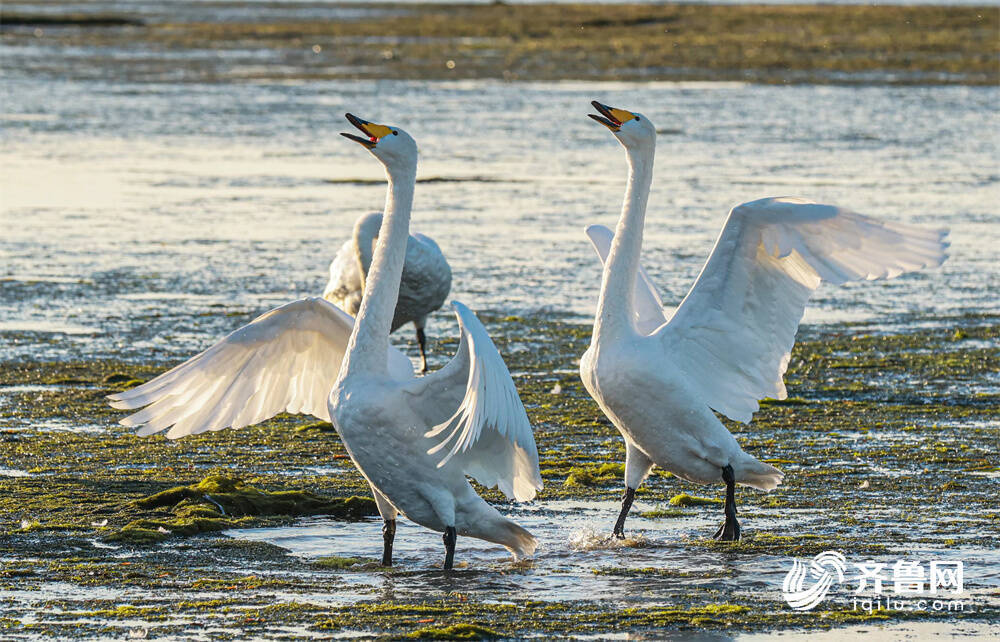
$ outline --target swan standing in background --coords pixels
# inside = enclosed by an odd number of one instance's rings
[[[749,422],[762,397],[784,399],[787,395],[782,379],[808,297],[822,280],[840,284],[850,280],[887,278],[945,261],[946,232],[877,221],[844,209],[793,198],[768,198],[742,204],[730,211],[716,244],[694,285],[670,319],[665,318],[659,297],[640,265],[643,228],[655,152],[655,129],[646,116],[592,102],[600,115],[589,115],[610,129],[625,148],[630,172],[622,211],[615,233],[598,225],[586,230],[605,265],[591,345],[580,360],[582,383],[626,441],[625,492],[613,535],[624,538],[624,523],[638,487],[656,464],[688,481],[700,484],[726,483],[725,520],[714,538],[733,542],[741,537],[735,502],[735,483],[770,491],[782,481],[782,472],[744,452],[713,410],[741,423]]]
[[[421,358],[421,373],[427,372],[425,327],[428,315],[442,306],[451,289],[451,268],[437,244],[430,237],[414,232],[408,237],[398,300],[391,326],[393,332],[410,321],[414,324]],[[352,238],[345,242],[330,265],[330,278],[323,294],[324,298],[353,316],[357,315],[379,230],[382,224],[382,213],[374,212],[362,216],[355,222]]]
[[[385,211],[363,297],[340,374],[330,398],[330,415],[353,461],[386,504],[384,518],[398,510],[417,524],[444,533],[445,569],[452,569],[457,533],[501,544],[519,556],[533,553],[538,543],[529,532],[506,518],[477,495],[465,475],[471,475],[486,487],[497,486],[509,499],[530,500],[542,486],[535,443],[529,421],[505,363],[477,317],[460,302],[453,302],[462,336],[457,354],[446,366],[420,379],[400,381],[387,369],[385,358],[406,250],[418,155],[414,140],[402,130],[371,123],[347,114],[348,120],[366,135],[342,134],[366,147],[384,166],[389,186]]]
[[[377,459],[377,474],[361,471],[369,481],[378,478],[380,487],[370,484],[383,522],[383,565],[391,565],[397,507],[419,523],[444,531],[451,526],[453,552],[454,529],[504,545],[519,554],[531,554],[536,540],[523,529],[504,518],[475,494],[465,477],[466,472],[488,487],[497,486],[511,499],[529,500],[541,486],[536,449],[529,423],[505,365],[479,321],[465,306],[455,304],[463,334],[457,355],[445,368],[416,381],[409,358],[388,343],[388,326],[399,280],[400,254],[387,257],[391,266],[381,268],[378,252],[366,287],[380,315],[365,317],[364,306],[358,322],[374,340],[370,346],[353,334],[356,319],[322,298],[301,299],[271,310],[186,362],[134,389],[108,396],[113,408],[142,409],[120,421],[143,437],[166,430],[169,439],[211,431],[254,425],[281,412],[305,413],[330,422],[338,396],[332,394],[349,345],[355,355],[354,374],[342,383],[358,391],[349,398],[350,417],[336,423],[349,428],[340,432],[356,466]],[[413,153],[387,165],[399,166],[391,175],[386,217],[405,233],[414,184],[416,148],[405,132],[372,125],[350,117],[371,139],[351,137],[374,149],[379,138],[391,131],[394,144],[380,146],[391,160],[400,147]],[[411,423],[386,426],[378,422],[384,412],[399,411],[399,404],[409,404]],[[446,524],[427,517],[428,503],[455,516]],[[370,417],[356,415],[360,398],[375,404],[380,408]],[[439,444],[425,436],[417,421],[436,427],[431,437],[451,430]],[[451,448],[442,461],[439,451]]]

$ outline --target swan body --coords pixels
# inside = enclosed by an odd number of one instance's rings
[[[878,221],[844,209],[791,197],[767,198],[742,204],[731,211],[710,256],[691,290],[671,317],[665,316],[659,296],[640,264],[642,230],[651,180],[656,131],[646,116],[593,103],[601,116],[591,116],[609,128],[626,148],[630,171],[621,218],[614,233],[602,226],[589,226],[586,231],[604,265],[598,309],[590,346],[581,359],[580,370],[584,386],[626,440],[625,497],[613,534],[623,536],[623,525],[637,488],[656,464],[679,477],[698,484],[727,483],[726,520],[715,537],[732,541],[740,537],[733,489],[736,483],[767,491],[782,483],[783,472],[746,454],[714,412],[748,423],[763,397],[787,398],[783,377],[807,299],[823,279],[838,284],[851,280],[887,278],[924,267],[940,265],[946,258],[946,232]]]
[[[403,130],[369,123],[348,114],[348,120],[367,136],[345,135],[366,147],[384,165],[389,183],[386,207],[360,307],[349,342],[348,352],[329,400],[329,413],[356,467],[394,509],[382,517],[391,522],[397,510],[425,528],[443,532],[446,551],[445,569],[452,567],[457,533],[504,545],[516,555],[531,555],[537,544],[535,538],[481,499],[465,477],[469,474],[488,487],[496,486],[510,498],[526,502],[542,487],[537,451],[528,419],[507,368],[482,324],[466,306],[453,301],[462,336],[457,354],[446,366],[424,377],[403,382],[392,375],[382,354],[387,348],[404,266],[417,162],[417,145]]]
[[[422,361],[422,372],[427,371],[425,328],[428,315],[442,307],[450,291],[452,275],[450,266],[436,242],[423,234],[412,233],[407,240],[400,290],[391,326],[392,332],[412,321],[415,327]],[[361,216],[354,225],[352,238],[344,243],[329,266],[330,277],[323,294],[324,298],[353,316],[359,312],[366,277],[371,264],[374,248],[382,222],[382,213],[376,212]]]
[[[471,536],[505,546],[519,557],[534,553],[537,542],[527,531],[504,517],[494,508],[477,495],[465,475],[470,474],[486,486],[498,486],[510,499],[529,500],[542,485],[537,468],[537,455],[529,428],[511,440],[501,432],[491,431],[465,451],[445,461],[427,435],[435,427],[447,423],[466,395],[470,367],[468,329],[463,327],[462,346],[450,371],[439,371],[406,385],[391,377],[363,375],[352,376],[337,391],[337,398],[330,401],[337,428],[352,458],[368,481],[410,520],[432,530],[443,532],[450,527],[459,535]],[[461,323],[474,323],[480,339],[489,339],[472,313],[460,303],[453,302]],[[514,395],[505,400],[516,408],[519,404]],[[527,423],[526,415],[520,428]]]
[[[734,437],[707,405],[690,403],[698,398],[697,391],[674,364],[661,358],[662,350],[652,338],[644,337],[633,342],[611,341],[599,351],[588,349],[580,360],[584,386],[626,440],[626,478],[634,483],[631,487],[636,488],[656,464],[685,480],[699,484],[717,483],[720,479],[720,470],[727,465],[732,465],[737,481],[766,491],[775,488],[781,481],[782,473],[772,466],[763,463],[743,451]]]
[[[466,479],[467,474],[519,501],[531,500],[541,485],[537,451],[528,419],[503,360],[477,317],[461,303],[453,302],[462,334],[457,354],[445,367],[417,380],[408,357],[390,345],[388,336],[398,289],[415,174],[416,146],[405,132],[350,118],[368,137],[350,137],[374,149],[380,137],[390,135],[395,144],[383,144],[388,167],[403,164],[403,171],[391,173],[386,221],[391,241],[379,241],[357,320],[325,299],[306,297],[267,312],[184,363],[136,388],[109,396],[112,407],[138,411],[120,420],[143,436],[164,432],[172,439],[205,432],[253,425],[282,412],[309,414],[334,423],[352,459],[369,483],[383,521],[383,565],[391,565],[397,511],[428,528],[445,532],[449,553],[445,565],[450,567],[457,532],[500,544],[519,555],[531,555],[537,540],[480,498]],[[393,153],[400,146],[413,154]]]

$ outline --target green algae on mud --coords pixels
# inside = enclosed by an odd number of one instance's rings
[[[685,507],[698,506],[703,506],[720,505],[724,502],[720,499],[716,498],[697,497],[685,493],[681,493],[673,497],[669,500],[669,504],[673,506],[681,506]]]
[[[162,78],[163,66],[197,80],[272,80],[350,78],[554,80],[732,80],[775,83],[814,83],[995,84],[1000,78],[995,61],[1000,49],[996,36],[1000,15],[994,7],[937,6],[600,4],[382,4],[374,11],[349,19],[337,18],[203,21],[178,21],[115,29],[4,29],[3,38],[12,45],[145,52],[141,58],[116,57],[120,70],[136,78]],[[227,52],[255,51],[276,57],[275,64],[260,64],[250,70],[240,65],[226,66]],[[180,51],[213,53],[200,63],[178,71],[176,62]]]
[[[519,601],[509,604],[467,603],[425,602],[404,604],[386,603],[366,604],[362,607],[336,609],[329,619],[317,621],[316,628],[356,632],[378,630],[390,632],[391,637],[404,636],[420,637],[416,633],[427,631],[425,622],[432,619],[436,630],[468,631],[468,627],[487,629],[498,637],[516,637],[528,630],[536,633],[566,636],[605,634],[609,631],[650,631],[702,629],[729,631],[767,630],[789,628],[829,628],[850,623],[919,620],[927,617],[919,613],[885,610],[872,613],[830,609],[818,610],[806,613],[787,610],[777,611],[772,605],[751,601],[745,604],[721,603],[664,607],[620,608],[603,602],[597,609],[593,602],[545,602]],[[524,623],[530,623],[530,629],[525,628]]]
[[[568,475],[563,483],[567,487],[579,486],[590,487],[601,484],[616,483],[621,480],[624,473],[624,464],[614,463],[605,463],[570,467]],[[556,472],[550,467],[545,471],[550,475]]]
[[[589,600],[492,602],[461,594],[461,571],[447,600],[388,599],[381,589],[358,588],[357,581],[370,577],[389,586],[400,578],[434,576],[437,571],[402,567],[386,572],[364,558],[301,559],[272,544],[229,539],[201,522],[188,535],[183,520],[246,525],[290,524],[300,511],[294,505],[261,511],[250,500],[290,494],[314,508],[339,504],[369,493],[335,435],[306,418],[282,415],[260,426],[172,440],[136,437],[113,422],[124,414],[107,407],[103,396],[152,377],[172,365],[117,363],[0,363],[0,465],[30,474],[0,479],[0,590],[42,590],[51,585],[75,586],[84,596],[47,600],[42,623],[24,624],[36,611],[19,611],[6,629],[56,637],[101,638],[113,622],[149,621],[160,635],[183,635],[187,621],[211,621],[235,628],[237,637],[262,636],[277,626],[303,631],[302,638],[333,630],[366,636],[463,635],[477,626],[507,638],[532,634],[564,636],[691,629],[763,631],[793,627],[833,627],[858,622],[899,622],[936,615],[905,612],[790,611],[783,603],[720,587],[739,578],[739,562],[807,557],[832,548],[852,557],[901,556],[916,547],[978,551],[998,549],[995,473],[1000,456],[999,319],[991,316],[939,320],[936,328],[886,334],[858,324],[803,329],[786,375],[791,399],[765,402],[749,426],[726,422],[746,449],[784,469],[786,482],[770,495],[741,489],[738,499],[746,537],[736,545],[709,540],[710,527],[670,545],[720,563],[703,571],[678,570],[666,564],[596,568],[593,574],[649,591],[661,581],[686,587],[683,593],[640,609]],[[623,441],[583,390],[572,366],[589,341],[589,329],[563,317],[518,318],[481,315],[510,366],[536,432],[545,485],[538,505],[554,500],[617,501],[622,489]],[[670,499],[682,495],[718,499],[722,488],[697,488],[657,469],[639,490],[633,521],[665,519],[671,524],[717,517],[715,504],[673,508]],[[800,512],[816,517],[808,531],[794,534],[760,527]],[[507,583],[539,572],[539,565],[510,565],[481,572]],[[124,587],[144,594],[127,605],[114,598],[88,598],[86,590]],[[99,431],[81,434],[47,427],[53,419],[97,426]],[[313,596],[350,590],[352,603],[329,606]],[[1000,612],[987,608],[976,613],[946,614],[948,618],[996,618]],[[113,541],[130,524],[140,540]],[[453,340],[433,345],[435,352],[454,350]],[[172,592],[187,596],[180,602],[155,597]],[[501,494],[479,488],[493,502],[504,503]],[[608,509],[608,530],[617,511]],[[80,625],[81,612],[94,622]]]
[[[356,557],[324,556],[317,559],[311,563],[315,566],[321,568],[337,570],[342,570],[349,569],[365,565],[370,561]]]
[[[479,625],[462,623],[443,627],[426,627],[410,632],[407,637],[418,639],[447,640],[490,639],[502,637],[500,633]]]
[[[302,490],[264,491],[245,484],[240,480],[218,475],[210,475],[198,483],[164,490],[132,502],[135,507],[147,511],[169,512],[173,515],[168,519],[138,519],[130,522],[117,531],[105,537],[105,541],[138,544],[153,544],[173,535],[187,536],[224,530],[253,524],[251,517],[320,515],[349,520],[358,520],[378,515],[374,499],[352,496],[344,499],[332,500]]]
[[[240,480],[218,475],[210,475],[197,484],[175,487],[135,501],[135,505],[144,509],[167,509],[179,514],[199,514],[206,516],[301,515],[323,514],[339,518],[356,520],[377,515],[373,499],[353,496],[343,500],[330,500],[306,491],[264,491],[248,485]]]
[[[657,505],[655,509],[637,512],[638,516],[648,519],[659,519],[679,517],[685,516],[687,514],[684,510],[678,509],[665,509]]]

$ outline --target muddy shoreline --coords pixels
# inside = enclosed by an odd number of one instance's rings
[[[570,635],[700,629],[749,632],[865,624],[909,626],[928,621],[975,628],[1000,617],[997,584],[969,566],[970,608],[964,613],[858,612],[842,607],[797,614],[781,603],[779,586],[760,585],[748,568],[834,548],[856,558],[892,558],[922,549],[974,559],[1000,547],[994,492],[1000,454],[1000,395],[996,380],[1000,318],[966,316],[928,330],[872,335],[853,325],[804,328],[787,376],[790,399],[765,403],[750,426],[730,425],[747,450],[784,469],[787,483],[769,495],[742,489],[739,500],[747,538],[734,546],[706,539],[717,516],[718,489],[694,487],[658,470],[638,493],[642,506],[631,521],[638,538],[595,559],[590,574],[598,580],[627,584],[644,603],[544,599],[505,598],[482,585],[529,583],[547,571],[548,558],[587,553],[544,549],[534,561],[515,563],[503,556],[487,563],[473,560],[451,576],[440,572],[434,559],[408,559],[392,570],[379,569],[365,556],[304,558],[272,544],[229,538],[229,528],[294,527],[306,513],[321,519],[377,527],[362,501],[353,513],[340,510],[367,491],[329,426],[301,416],[282,416],[261,426],[173,441],[137,438],[113,422],[121,414],[105,406],[103,396],[147,379],[170,365],[94,361],[0,364],[0,463],[0,590],[4,595],[0,628],[14,639],[65,637],[94,638],[145,628],[151,637],[198,630],[211,637],[286,639],[349,632],[365,636],[471,638],[536,634]],[[602,502],[596,524],[609,527],[621,484],[622,441],[587,396],[572,368],[588,339],[588,327],[549,318],[487,317],[488,328],[510,364],[536,432],[545,487],[533,509],[542,513],[576,501]],[[702,556],[713,563],[680,569],[674,562],[628,566],[629,545],[672,555]],[[674,523],[684,534],[678,539],[659,537],[653,528]],[[491,490],[486,496],[514,515],[528,515]],[[452,351],[453,343],[437,342],[434,352]],[[407,536],[438,539],[432,532]]]
[[[12,53],[31,50],[25,71],[63,77],[117,77],[133,81],[212,82],[375,78],[421,80],[499,79],[511,81],[604,80],[645,81],[736,81],[784,84],[945,84],[996,85],[1000,80],[996,59],[999,52],[1000,9],[993,7],[775,5],[436,5],[432,4],[318,5],[299,15],[279,4],[254,3],[255,15],[220,2],[219,13],[135,13],[50,15],[41,3],[36,12],[24,2],[1,19],[3,40]],[[77,50],[71,61],[60,58],[67,47]]]

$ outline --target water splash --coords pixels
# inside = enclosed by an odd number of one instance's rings
[[[642,532],[633,532],[628,534],[622,539],[609,534],[604,530],[600,531],[588,526],[576,531],[570,535],[569,544],[572,550],[581,552],[588,551],[613,550],[627,548],[649,548],[656,545]]]

